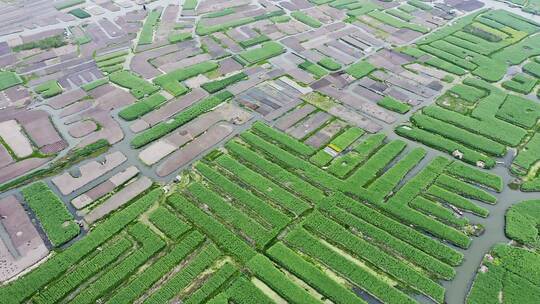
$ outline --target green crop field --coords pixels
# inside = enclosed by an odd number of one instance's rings
[[[540,296],[540,288],[538,284],[540,278],[537,271],[540,266],[540,254],[536,251],[539,247],[538,238],[538,217],[540,213],[540,200],[530,200],[518,203],[509,208],[506,213],[506,221],[505,232],[508,237],[517,243],[513,244],[496,244],[482,262],[482,266],[489,270],[479,269],[467,299],[467,303],[488,303],[499,300],[501,296],[510,303],[535,303]],[[525,245],[528,247],[519,247]]]
[[[28,204],[32,211],[35,213],[39,220],[48,237],[54,246],[59,246],[69,241],[79,234],[80,227],[74,222],[73,216],[69,213],[64,204],[49,188],[44,182],[37,182],[23,189],[22,192],[24,199]]]
[[[257,63],[269,59],[278,55],[284,52],[285,50],[282,45],[276,42],[265,42],[260,47],[253,49],[248,50],[243,52],[238,55],[242,62],[248,65],[256,64]]]
[[[2,91],[9,88],[22,83],[22,81],[19,76],[15,73],[7,71],[0,71],[0,91]]]
[[[148,82],[137,75],[131,72],[123,70],[113,73],[109,75],[109,79],[111,82],[123,87],[128,88],[132,94],[134,96],[139,99],[154,93],[159,90],[159,87]]]
[[[321,22],[314,18],[302,12],[295,12],[291,13],[291,16],[299,21],[308,25],[312,27],[317,28],[321,26],[322,24]]]
[[[43,98],[49,98],[57,95],[61,93],[62,93],[63,89],[62,88],[56,80],[51,80],[43,83],[35,87],[34,90],[35,92],[40,94]]]
[[[135,7],[121,1],[56,0],[3,3],[0,21],[5,25],[0,38],[0,244],[6,253],[0,260],[0,304],[162,304],[167,303],[208,304],[535,304],[540,303],[540,45],[540,0],[483,1],[369,0],[235,1],[137,1]]]
[[[399,140],[387,141],[384,136],[374,135],[362,139],[365,130],[350,127],[332,139],[328,146],[344,154],[328,161],[343,166],[341,158],[349,158],[347,174],[336,175],[330,166],[326,169],[310,163],[309,158],[318,151],[262,123],[255,123],[253,128],[228,142],[219,156],[197,162],[186,176],[187,180],[166,196],[160,189],[151,190],[94,226],[86,236],[16,281],[0,288],[0,296],[10,304],[26,300],[38,303],[51,303],[70,298],[79,303],[102,301],[114,303],[131,303],[144,296],[144,303],[162,303],[178,297],[187,303],[249,298],[257,303],[271,303],[271,299],[257,287],[256,281],[264,282],[271,291],[290,301],[299,297],[310,303],[317,303],[320,296],[342,303],[365,303],[342,281],[335,281],[323,267],[350,281],[370,295],[387,303],[415,303],[414,294],[421,294],[438,303],[444,303],[445,290],[438,280],[451,280],[456,274],[454,267],[462,262],[463,254],[441,240],[466,249],[473,238],[470,223],[451,219],[438,199],[440,191],[445,202],[466,212],[482,213],[482,204],[469,199],[494,203],[490,195],[476,185],[499,187],[495,176],[470,167],[458,166],[443,157],[436,157],[398,188],[403,178],[417,166],[427,154],[422,148],[405,151],[406,144]],[[382,170],[390,163],[396,164],[388,170]],[[305,289],[298,282],[309,285],[311,289]],[[425,236],[424,230],[437,238]],[[49,192],[39,191],[38,196]],[[295,274],[294,279],[285,273]]]
[[[144,24],[138,41],[138,45],[142,45],[151,44],[153,41],[154,30],[158,23],[161,15],[161,10],[152,10],[148,15],[148,16]]]

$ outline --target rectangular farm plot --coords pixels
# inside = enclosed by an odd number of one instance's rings
[[[121,207],[148,189],[152,185],[152,181],[148,178],[143,176],[124,186],[124,187],[94,209],[89,213],[84,216],[84,220],[89,224],[91,224],[104,217],[115,210]]]
[[[480,212],[481,206],[470,198],[493,204],[493,199],[471,182],[493,184],[489,176],[478,174],[473,167],[460,168],[445,158],[436,158],[407,178],[414,168],[421,165],[426,153],[421,147],[407,151],[405,142],[386,140],[383,134],[372,135],[360,143],[355,143],[365,131],[353,127],[346,128],[331,141],[344,158],[351,152],[357,155],[346,164],[350,167],[346,175],[335,175],[334,171],[311,164],[309,158],[321,151],[265,124],[256,123],[253,127],[194,165],[182,178],[183,186],[169,190],[174,193],[161,201],[162,190],[154,190],[134,201],[135,193],[125,197],[119,193],[147,187],[133,182],[91,210],[84,218],[94,225],[87,235],[53,259],[69,254],[76,267],[58,280],[56,274],[40,275],[40,281],[18,295],[18,299],[35,299],[38,303],[72,298],[83,303],[99,301],[161,303],[176,299],[191,303],[205,302],[210,296],[225,299],[255,299],[256,303],[271,303],[269,296],[275,294],[286,300],[300,296],[309,303],[319,303],[324,297],[336,303],[365,303],[350,287],[388,303],[415,303],[414,295],[422,294],[438,303],[444,303],[445,291],[438,279],[449,280],[455,276],[454,266],[461,264],[463,255],[441,240],[466,248],[470,243],[468,232],[472,227],[469,221],[453,214],[449,204],[460,210]],[[20,285],[13,285],[10,289],[19,292]]]
[[[129,89],[134,96],[139,99],[152,94],[159,90],[159,88],[136,75],[128,71],[121,71],[113,73],[109,77],[110,81],[118,85]]]
[[[95,187],[73,199],[71,202],[75,208],[80,209],[84,208],[92,203],[97,200],[113,191],[118,187],[122,185],[138,174],[139,170],[134,166],[131,166],[126,169],[114,175],[106,181],[101,183]]]
[[[51,242],[55,246],[59,246],[67,242],[79,234],[80,228],[75,222],[72,214],[67,209],[63,202],[54,194],[44,182],[37,182],[25,188],[21,191],[25,200],[36,215]]]
[[[22,81],[18,75],[12,72],[6,71],[0,71],[0,91],[2,91],[19,84],[23,82]]]
[[[125,155],[119,151],[117,151],[106,155],[104,162],[92,161],[79,167],[79,176],[73,176],[70,172],[66,172],[53,178],[52,181],[58,188],[62,194],[67,195],[73,192],[120,165],[126,161],[127,159]]]
[[[248,50],[243,52],[238,55],[239,62],[246,65],[252,65],[264,60],[266,60],[279,55],[285,51],[284,47],[280,44],[276,42],[265,42],[260,47]]]
[[[9,120],[0,123],[0,137],[8,150],[12,151],[16,158],[25,158],[31,156],[34,152],[33,148],[31,143],[24,133],[21,127],[16,120]]]
[[[1,223],[6,237],[0,241],[0,253],[7,263],[11,266],[3,270],[0,276],[0,282],[3,282],[13,277],[28,267],[38,262],[48,254],[48,250],[40,236],[20,202],[15,196],[11,195],[4,198],[0,199],[0,213],[2,217]]]
[[[209,61],[200,63],[186,67],[186,68],[175,70],[169,73],[154,78],[153,82],[161,87],[168,92],[175,96],[181,95],[187,92],[187,89],[181,82],[185,80],[198,75],[204,73],[214,70],[218,68],[218,64],[214,62]]]

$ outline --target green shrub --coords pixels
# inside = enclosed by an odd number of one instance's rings
[[[303,63],[299,64],[299,68],[300,68],[310,73],[315,76],[315,78],[319,79],[319,78],[323,77],[329,73],[325,70],[325,69],[318,65],[306,60]]]
[[[190,260],[188,264],[183,267],[177,272],[172,275],[169,279],[160,285],[160,288],[145,299],[144,304],[156,304],[167,303],[181,291],[185,289],[195,281],[199,275],[214,264],[219,257],[221,253],[217,247],[213,244],[206,246]]]
[[[161,189],[156,189],[130,204],[125,208],[120,211],[114,213],[94,228],[83,238],[64,250],[58,252],[45,261],[38,267],[23,276],[0,289],[0,296],[4,299],[9,299],[7,303],[20,303],[47,285],[59,276],[66,273],[72,266],[82,260],[112,237],[116,235],[130,223],[140,216],[147,209],[156,202],[163,193]]]
[[[185,1],[182,8],[185,10],[193,10],[197,7],[198,1],[199,0],[185,0]]]
[[[395,132],[399,135],[420,142],[426,145],[451,154],[457,150],[463,153],[463,160],[474,165],[479,161],[485,162],[485,167],[490,168],[495,165],[495,160],[474,150],[468,148],[458,143],[427,131],[414,127],[404,126],[400,126],[395,129]]]
[[[322,26],[322,23],[318,20],[300,11],[293,11],[291,14],[292,17],[301,22],[309,26],[314,28],[318,28]]]
[[[540,78],[540,63],[531,61],[522,66],[523,71],[537,78]]]
[[[109,80],[114,83],[118,85],[129,89],[132,95],[139,99],[154,93],[158,91],[159,87],[148,82],[137,75],[129,71],[124,70],[122,71],[115,72],[109,75]]]
[[[540,192],[540,178],[538,177],[534,177],[534,178],[524,181],[521,185],[520,190],[524,192]]]
[[[168,39],[168,41],[172,44],[192,39],[192,37],[191,33],[187,32],[183,33],[173,33],[169,34]]]
[[[228,7],[230,8],[221,9],[223,10],[211,12],[204,15],[203,14],[203,18],[215,18],[224,16],[232,14],[236,11],[234,10],[236,9]]]
[[[210,237],[210,238],[227,252],[244,263],[250,260],[256,253],[255,251],[225,226],[190,202],[178,193],[176,193],[168,197],[168,201],[171,205],[188,219],[193,225],[197,227]]]
[[[403,114],[407,113],[411,108],[411,106],[405,103],[399,101],[395,99],[390,96],[385,96],[380,100],[376,103],[380,106],[387,109],[398,113]]]
[[[202,88],[208,92],[212,94],[224,89],[230,85],[231,85],[242,80],[247,79],[248,75],[243,72],[242,72],[235,74],[226,78],[205,83],[201,85]]]
[[[118,51],[102,55],[98,56],[97,56],[93,59],[97,62],[101,62],[110,60],[116,58],[120,57],[124,57],[128,55],[129,53],[129,51],[125,50],[120,50],[122,51]]]
[[[261,199],[244,187],[232,181],[209,166],[199,161],[196,166],[197,171],[199,172],[223,193],[233,198],[244,207],[253,211],[253,213],[264,217],[264,222],[269,223],[273,228],[280,229],[286,226],[290,221],[289,217],[280,210],[268,202]]]
[[[492,57],[495,61],[496,60],[503,62],[507,62],[512,65],[516,65],[520,64],[528,58],[535,56],[540,55],[540,35],[533,35],[525,38],[517,43],[512,45],[505,48],[499,52],[495,53]],[[509,26],[512,27],[516,25],[514,24]]]
[[[487,203],[491,204],[495,204],[497,200],[495,196],[481,189],[475,187],[458,179],[452,177],[445,174],[441,174],[436,180],[436,184],[446,188],[463,196]]]
[[[165,255],[156,260],[153,264],[148,267],[133,280],[124,286],[108,300],[114,303],[132,303],[141,296],[158,281],[185,259],[203,242],[205,238],[201,233],[194,231],[189,234],[178,243],[172,246],[169,252]]]
[[[425,64],[429,65],[447,72],[460,76],[467,74],[467,71],[454,64],[451,63],[436,57],[433,57],[425,61]]]
[[[271,41],[262,44],[259,48],[247,50],[237,55],[249,65],[255,64],[261,61],[266,60],[281,54],[285,51],[284,47],[277,42]]]
[[[34,90],[35,92],[40,94],[43,98],[50,98],[59,94],[62,93],[63,89],[62,88],[56,80],[49,80],[35,87]]]
[[[410,208],[408,204],[433,182],[433,181],[444,169],[449,164],[449,160],[441,157],[437,157],[412,178],[393,195],[389,198],[385,204],[379,204],[383,209],[391,214],[402,222],[415,226],[415,228],[428,233],[441,239],[446,240],[459,247],[466,248],[470,247],[471,239],[465,233],[431,218]]]
[[[148,218],[152,224],[153,224],[170,238],[175,240],[186,233],[187,231],[191,229],[190,225],[189,225],[183,221],[166,208],[161,206],[155,210],[151,212]],[[201,239],[202,241],[202,236],[200,235]]]
[[[404,28],[424,34],[428,33],[430,30],[426,27],[413,23],[404,21],[400,19],[394,17],[382,11],[377,10],[373,10],[367,14],[369,16],[381,22],[397,28]]]
[[[161,16],[161,9],[154,9],[149,13],[143,26],[137,44],[140,45],[152,44],[153,40],[154,30],[158,23]]]
[[[411,5],[420,9],[428,11],[434,9],[431,6],[419,0],[408,0],[407,3]]]
[[[524,174],[540,159],[540,134],[535,133],[532,137],[522,148],[518,150],[518,154],[514,159],[511,165],[519,167]]]
[[[432,185],[426,193],[434,197],[438,200],[444,202],[464,211],[468,211],[473,213],[482,217],[486,217],[489,215],[489,211],[486,209],[478,206],[469,200],[462,197],[452,192],[442,188],[436,185]]]
[[[420,49],[432,55],[437,57],[466,70],[472,71],[478,67],[467,59],[461,58],[453,54],[440,49],[434,47],[430,45],[420,45]]]
[[[139,134],[132,139],[131,146],[137,149],[155,140],[160,138],[182,126],[193,119],[217,106],[226,100],[232,97],[231,93],[227,91],[222,92],[209,97],[191,106],[187,109],[173,116],[171,120],[164,122],[162,122]]]
[[[82,284],[93,276],[97,275],[101,271],[108,266],[118,260],[132,248],[133,244],[127,238],[122,238],[117,241],[105,246],[103,250],[99,252],[85,263],[79,265],[72,270],[66,273],[58,280],[47,286],[47,288],[41,291],[32,299],[33,303],[43,304],[48,303],[58,303],[71,292],[78,288]]]
[[[38,48],[43,50],[47,50],[53,48],[57,48],[66,45],[67,43],[65,40],[64,35],[55,35],[57,36],[52,36],[41,40],[30,42],[19,45],[16,46],[12,48],[14,52],[18,52],[24,50],[28,50]]]
[[[510,146],[517,146],[527,134],[526,131],[518,127],[502,121],[494,119],[486,113],[479,113],[475,116],[479,116],[483,119],[478,119],[468,116],[463,115],[453,111],[447,110],[438,106],[430,106],[423,108],[422,113],[434,118],[454,125],[465,129],[471,132],[480,134],[503,144]],[[487,104],[491,111],[493,105]],[[476,107],[478,109],[480,105]]]
[[[7,71],[0,71],[0,91],[2,91],[14,86],[22,83],[22,81],[20,77],[15,73]]]
[[[230,152],[236,157],[249,164],[262,174],[269,176],[277,183],[302,197],[315,203],[320,201],[325,196],[323,191],[301,178],[271,161],[264,158],[258,153],[248,148],[233,141],[230,141],[226,146],[229,152]]]
[[[406,235],[419,235],[424,240],[424,235],[385,216],[371,208],[363,206],[358,206],[358,212],[362,212],[361,209],[366,209],[362,216],[355,216],[354,213],[347,211],[347,207],[343,206],[344,210],[336,205],[331,205],[329,200],[320,205],[320,209],[329,214],[336,221],[342,225],[346,225],[355,229],[370,239],[372,243],[377,245],[382,248],[387,248],[396,252],[399,252],[401,256],[430,273],[432,273],[439,277],[450,279],[454,277],[456,272],[451,266],[431,255],[431,250],[424,251],[416,247],[414,242],[408,242]],[[429,241],[422,243],[425,248],[441,247],[439,243],[432,239],[428,239]],[[376,225],[369,222],[376,221]],[[371,219],[366,221],[363,217]],[[393,228],[388,230],[384,227]]]
[[[484,258],[483,263],[490,271],[484,272],[479,270],[467,299],[467,304],[494,303],[503,296],[505,302],[531,304],[535,303],[536,299],[540,297],[540,289],[538,285],[539,280],[537,271],[540,266],[540,255],[537,253],[526,248],[522,248],[505,244],[496,244],[489,253],[492,259]]]
[[[205,303],[205,300],[209,298],[212,294],[216,294],[218,289],[228,281],[234,275],[239,271],[234,265],[229,262],[225,262],[225,264],[212,274],[199,288],[186,298],[182,300],[182,303],[188,304],[192,304]]]
[[[244,48],[248,48],[253,46],[270,40],[271,39],[267,36],[265,35],[261,35],[256,37],[242,41],[239,42],[240,45]]]
[[[145,114],[150,112],[157,108],[168,100],[160,94],[156,93],[146,98],[126,107],[117,114],[123,119],[129,121],[139,118]]]
[[[277,16],[270,18],[271,21],[275,23],[283,23],[287,22],[291,20],[291,17],[286,15],[279,15],[281,16]]]
[[[357,170],[346,180],[350,188],[347,190],[354,192],[354,189],[363,186],[372,181],[381,173],[386,166],[387,166],[405,149],[406,145],[402,140],[395,140],[385,145],[376,152]]]
[[[315,184],[320,188],[326,188],[332,190],[337,190],[343,183],[342,181],[327,173],[318,167],[287,151],[265,140],[251,132],[248,131],[241,134],[242,139],[247,142],[252,146],[264,152],[270,156],[272,160],[285,164],[285,166],[293,169],[299,172],[301,172],[304,178]]]
[[[72,299],[73,302],[87,304],[95,303],[98,299],[108,294],[130,276],[134,272],[146,263],[157,253],[166,246],[165,242],[147,226],[139,222],[129,228],[129,234],[133,236],[140,245],[136,254],[131,254],[112,267],[110,267],[95,280]]]
[[[391,194],[394,190],[405,177],[426,155],[426,151],[421,148],[416,148],[402,158],[382,175],[370,184],[367,189],[373,193],[372,195],[374,199],[380,200]]]
[[[536,200],[530,200],[521,202],[512,206],[507,210],[505,218],[506,219],[505,230],[506,235],[510,238],[517,241],[522,244],[530,246],[538,246],[539,234],[538,227],[540,223],[540,201]]]
[[[336,246],[343,249],[403,282],[409,286],[442,303],[444,300],[444,291],[443,287],[433,281],[423,274],[407,264],[403,261],[382,250],[374,244],[356,236],[344,227],[314,211],[303,223],[303,227],[307,230],[297,228],[286,235],[286,241],[296,247],[301,248],[306,252],[311,251],[314,258],[318,258],[317,249],[319,242],[315,235]],[[375,288],[380,284],[379,280],[368,276],[361,286],[378,298],[386,302],[391,302],[392,296],[403,299],[397,302],[402,303],[408,301],[406,296],[395,291],[391,288]],[[313,250],[306,249],[313,248]]]
[[[329,57],[325,57],[323,58],[317,62],[318,64],[331,71],[336,71],[340,69],[341,69],[341,65],[331,58]]]
[[[317,300],[308,292],[296,284],[286,275],[275,267],[273,263],[266,257],[260,254],[258,254],[251,259],[247,264],[248,268],[261,280],[271,287],[276,292],[286,300],[292,302],[296,301],[298,299],[302,299],[305,304],[316,304],[321,302]]]
[[[501,193],[503,186],[503,182],[501,177],[497,175],[469,166],[455,160],[451,165],[447,167],[447,173],[462,179],[481,185],[485,186],[494,190]]]
[[[91,15],[87,12],[84,10],[80,8],[75,8],[77,9],[70,10],[69,13],[80,19],[83,19],[91,17]]]
[[[311,156],[309,160],[314,164],[320,167],[322,167],[330,163],[333,158],[330,154],[323,150],[319,150],[318,152]]]
[[[389,9],[385,12],[404,21],[409,22],[413,20],[414,18],[412,15],[400,9]]]
[[[523,73],[515,74],[512,79],[502,82],[502,87],[522,94],[527,94],[531,93],[531,92],[538,82],[538,80],[532,77],[530,77]]]
[[[72,214],[67,209],[63,202],[54,194],[44,182],[37,182],[23,189],[22,192],[24,199],[32,210],[35,213],[52,244],[57,247],[69,241],[79,234],[80,228],[75,222]]]
[[[342,286],[330,278],[321,270],[312,264],[308,262],[295,253],[280,242],[278,242],[269,249],[268,249],[267,253],[272,259],[276,261],[289,271],[311,286],[320,293],[335,303],[363,303],[363,301],[348,289]]]
[[[100,86],[108,83],[109,81],[110,80],[106,77],[104,78],[98,79],[88,83],[81,86],[82,89],[87,92],[92,90]]]
[[[495,34],[480,27],[473,25],[475,24],[466,25],[463,29],[464,32],[474,35],[490,42],[498,42],[502,40],[501,37]]]
[[[416,126],[424,130],[443,136],[443,137],[463,144],[467,146],[485,153],[496,156],[503,156],[506,152],[506,147],[501,144],[483,136],[471,132],[439,120],[430,117],[419,112],[417,112],[410,117],[411,121]]]
[[[233,205],[229,204],[217,193],[207,187],[203,186],[199,181],[191,184],[187,187],[188,193],[199,202],[210,209],[213,216],[220,219],[229,226],[234,227],[234,230],[239,231],[253,241],[257,248],[262,248],[273,238],[278,234],[280,230],[268,231],[250,216],[246,214],[240,209],[235,208]]]
[[[461,84],[457,84],[448,90],[450,92],[457,95],[458,96],[464,100],[471,103],[475,103],[476,102],[480,99],[486,96],[486,92],[484,91],[471,86]]]
[[[327,198],[321,205],[321,208],[328,208],[328,206],[333,206],[332,216],[338,217],[340,222],[344,224],[350,224],[371,235],[376,235],[375,231],[383,231],[387,233],[376,237],[380,240],[386,240],[383,237],[389,234],[402,241],[416,248],[419,252],[424,252],[448,265],[457,266],[462,262],[463,254],[412,228],[402,221],[393,219],[374,209],[364,204],[360,204],[356,201],[341,193],[335,193]],[[450,267],[441,266],[439,262],[439,267],[435,268],[430,268],[432,271],[444,273],[451,276],[455,275],[455,271]],[[376,227],[381,230],[375,230],[370,227]],[[363,220],[369,225],[363,224],[361,225]]]
[[[425,214],[432,216],[436,218],[440,221],[461,229],[465,229],[469,222],[468,218],[464,217],[457,217],[455,213],[451,209],[444,207],[441,203],[432,201],[421,196],[418,196],[409,203],[409,206],[414,209],[418,210]]]
[[[315,152],[313,148],[299,141],[287,134],[276,130],[273,128],[261,122],[255,122],[252,127],[255,132],[264,136],[276,142],[280,145],[285,147],[301,155],[307,156],[311,155]]]
[[[196,28],[196,33],[201,36],[202,36],[214,33],[214,32],[225,31],[231,28],[251,23],[257,21],[267,19],[284,15],[286,13],[282,10],[276,10],[276,11],[253,17],[247,17],[236,19],[222,23],[217,24],[213,25],[205,25],[202,20],[197,23]]]
[[[218,64],[212,61],[206,61],[183,68],[178,69],[170,72],[164,75],[161,75],[153,79],[153,82],[161,87],[173,95],[178,96],[183,94],[187,92],[187,88],[181,84],[181,82],[192,77],[205,73],[212,71],[218,68]]]
[[[226,155],[222,155],[217,159],[217,163],[221,166],[226,169],[246,184],[252,187],[262,193],[271,193],[271,198],[277,202],[282,207],[297,215],[301,214],[310,208],[309,204],[302,200],[301,198],[297,197],[282,187],[273,182],[269,179],[250,169],[231,158]]]
[[[103,68],[118,65],[122,64],[125,62],[125,58],[124,56],[121,56],[113,58],[110,59],[97,62],[97,65],[99,69]]]
[[[340,152],[346,149],[347,147],[353,143],[364,134],[365,134],[365,131],[359,128],[355,127],[350,127],[352,128],[349,128],[330,142],[329,146],[335,150],[335,151]]]
[[[509,94],[506,98],[503,104],[497,112],[496,117],[500,119],[505,120],[515,125],[525,128],[529,129],[536,125],[537,122],[540,117],[540,104],[529,99],[514,95]]]
[[[387,135],[381,134],[376,134],[371,136],[359,144],[351,151],[345,154],[334,159],[328,168],[328,171],[337,176],[341,178],[345,176],[350,172],[358,165],[368,158],[371,155],[379,148],[382,146],[383,142]]]

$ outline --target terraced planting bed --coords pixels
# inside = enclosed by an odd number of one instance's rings
[[[506,235],[516,243],[510,244],[497,244],[486,254],[478,271],[467,299],[467,303],[486,303],[496,301],[502,297],[509,303],[534,303],[540,296],[540,284],[538,280],[538,271],[540,267],[540,255],[538,251],[538,236],[537,223],[540,207],[540,200],[530,200],[518,203],[508,209],[506,213]]]
[[[424,107],[410,117],[411,125],[403,125],[396,128],[396,132],[403,136],[423,143],[427,145],[446,152],[471,164],[490,168],[494,166],[496,158],[506,155],[508,147],[519,147],[520,151],[529,149],[525,144],[529,139],[526,134],[533,131],[540,114],[540,107],[533,100],[510,94],[478,79],[466,78],[463,85],[455,86],[449,90],[453,93],[458,89],[458,93],[475,102],[464,110],[453,105],[441,103]],[[536,160],[531,160],[526,164],[521,165],[525,172]],[[517,160],[524,158],[527,153],[525,151]]]
[[[320,152],[262,123],[256,123],[253,128],[228,142],[218,156],[197,162],[178,188],[165,196],[156,188],[100,222],[82,239],[22,278],[0,289],[0,295],[11,304],[27,298],[39,303],[55,302],[68,297],[87,304],[97,300],[114,303],[130,303],[142,298],[144,303],[162,303],[176,297],[189,303],[216,299],[242,299],[247,296],[259,303],[271,302],[266,287],[286,299],[302,298],[314,303],[325,297],[339,303],[364,303],[350,288],[355,286],[386,303],[414,303],[413,294],[422,294],[439,303],[444,303],[445,291],[439,280],[451,280],[455,275],[454,267],[461,263],[463,255],[443,242],[444,240],[466,249],[471,243],[470,224],[459,220],[444,205],[474,212],[482,203],[473,202],[467,197],[490,198],[489,194],[470,183],[497,188],[500,182],[496,176],[438,157],[399,187],[400,181],[427,155],[421,147],[404,153],[405,144],[400,141],[386,141],[380,135],[364,136],[364,130],[349,127],[327,145],[341,154],[329,161],[338,164],[343,157],[353,160],[346,163],[350,169],[346,175],[334,175],[333,170],[321,168],[310,163],[308,158]],[[434,183],[458,200],[433,201],[427,186]],[[458,184],[447,185],[441,177],[456,179]],[[67,269],[71,265],[70,272],[56,280],[57,275]],[[154,228],[138,218],[148,217]],[[341,279],[337,280],[327,272],[327,268]],[[145,272],[135,274],[145,264]],[[390,163],[396,163],[389,170],[384,169]],[[423,232],[428,232],[436,238],[427,237]],[[186,266],[176,271],[178,263]],[[100,245],[104,250],[93,250]]]
[[[540,190],[540,104],[537,97],[540,71],[540,22],[481,0],[437,3],[415,0],[212,1],[208,0],[161,1],[138,7],[122,1],[94,3],[72,0],[39,4],[47,18],[36,15],[31,26],[16,16],[24,9],[31,13],[37,4],[4,4],[12,22],[0,37],[0,123],[17,128],[17,134],[0,133],[0,201],[17,203],[24,222],[10,214],[1,214],[0,245],[6,258],[0,264],[0,303],[218,304],[323,303],[439,304],[540,303],[539,201],[535,196]],[[40,237],[27,241],[29,233],[17,223],[28,222]],[[68,29],[57,27],[68,19]],[[530,3],[515,1],[522,8]]]

